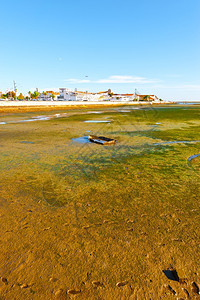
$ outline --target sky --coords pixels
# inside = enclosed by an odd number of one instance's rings
[[[1,1],[0,8],[1,12],[0,25],[0,91],[5,92],[13,88],[13,80],[16,81],[18,92],[26,93],[37,88],[41,91],[46,90],[57,90],[61,87],[93,92],[106,90],[110,88],[114,93],[132,93],[137,89],[140,94],[154,94],[165,100],[200,100],[200,0],[194,0],[136,0],[84,0],[39,0],[8,0]]]

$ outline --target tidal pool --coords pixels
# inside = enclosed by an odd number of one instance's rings
[[[88,136],[82,136],[84,137],[73,138],[72,141],[82,144],[85,143],[90,143],[89,138],[88,140]]]

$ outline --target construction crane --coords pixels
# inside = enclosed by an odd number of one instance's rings
[[[16,83],[17,82],[13,81],[14,87],[15,96],[15,100],[17,100],[17,88]]]
[[[136,88],[135,91],[135,96],[140,95],[141,94]]]

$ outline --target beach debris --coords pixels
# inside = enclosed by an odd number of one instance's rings
[[[183,242],[183,240],[179,238],[172,238],[172,241],[179,242]]]
[[[141,217],[146,217],[148,215],[146,214],[142,214]]]
[[[28,288],[28,285],[27,284],[24,284],[20,285],[20,287],[21,289],[26,288]]]
[[[165,285],[165,287],[171,294],[176,295],[176,291],[169,285]]]
[[[198,285],[194,282],[192,282],[191,285],[191,289],[194,294],[199,294],[199,289]]]
[[[166,276],[167,278],[174,281],[178,281],[179,283],[179,277],[176,270],[174,269],[165,269],[167,270],[163,270],[163,272]]]
[[[190,297],[188,290],[184,288],[182,288],[183,291],[187,298],[191,298]]]
[[[59,279],[53,277],[52,276],[49,280],[49,282],[55,282]]]
[[[50,227],[46,227],[48,228],[44,228],[43,231],[46,231],[52,228]]]
[[[63,293],[64,292],[62,288],[58,289],[55,293],[55,296],[61,296]]]
[[[133,220],[128,220],[127,223],[130,224],[131,224],[136,222]]]
[[[133,228],[128,228],[127,231],[133,231]]]
[[[187,279],[185,278],[179,278],[179,283],[182,284],[186,284],[187,283]]]
[[[122,281],[124,282],[119,282],[115,285],[118,287],[121,287],[127,285],[128,283],[128,281]]]
[[[103,283],[99,281],[94,281],[91,283],[95,286],[101,286],[102,288],[103,284]]]
[[[71,289],[67,291],[67,294],[75,295],[81,293],[81,290],[77,290]]]
[[[7,285],[8,283],[7,279],[5,277],[1,277],[1,281],[5,284]]]
[[[82,227],[84,228],[82,229],[88,229],[92,227],[91,225],[87,225]]]

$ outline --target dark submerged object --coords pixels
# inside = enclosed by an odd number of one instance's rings
[[[167,278],[174,281],[178,281],[179,283],[179,277],[176,270],[174,269],[169,270],[171,269],[166,269],[168,270],[163,270],[163,272],[166,276]]]
[[[98,144],[107,145],[111,145],[116,143],[116,140],[102,136],[89,135],[89,137],[88,138],[90,142],[93,142]]]

